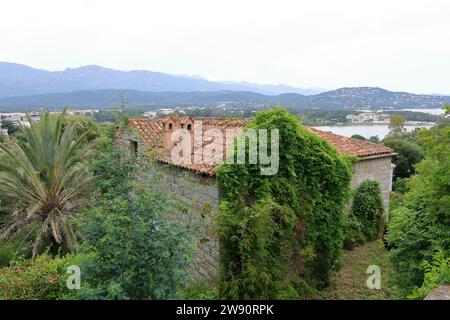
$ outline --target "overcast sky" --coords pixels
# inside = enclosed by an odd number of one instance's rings
[[[230,80],[263,83],[282,83],[302,87],[322,87],[332,89],[345,86],[375,86],[418,93],[450,93],[450,1],[384,0],[369,1],[355,0],[266,1],[262,0],[162,0],[158,1],[118,0],[15,0],[2,2],[0,12],[0,61],[15,62],[50,70],[59,70],[92,64],[124,70],[143,69],[176,74],[197,75],[214,80]]]

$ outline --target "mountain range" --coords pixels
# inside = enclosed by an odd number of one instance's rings
[[[182,76],[144,70],[123,71],[115,70],[94,65],[85,66],[77,68],[69,68],[63,71],[50,71],[34,68],[20,64],[4,62],[0,62],[0,98],[8,97],[88,90],[115,89],[129,89],[143,91],[161,92],[168,91],[186,92],[197,91],[219,91],[223,90],[238,91],[249,91],[269,95],[274,95],[288,92],[308,95],[320,93],[326,90],[310,88],[297,88],[285,85],[264,85],[245,82],[215,82],[196,76]]]
[[[415,108],[439,108],[446,103],[450,103],[450,97],[439,95],[419,95],[403,92],[394,92],[374,87],[362,87],[344,88],[318,93],[309,89],[295,88],[283,85],[262,85],[238,82],[215,82],[197,77],[177,76],[149,71],[119,71],[96,66],[89,66],[53,72],[35,69],[24,65],[0,62],[0,110],[5,111],[38,109],[43,107],[56,108],[67,106],[74,108],[107,108],[125,103],[150,108],[181,106],[228,106],[244,108],[249,107],[268,107],[280,104],[292,108],[351,109],[392,109]]]

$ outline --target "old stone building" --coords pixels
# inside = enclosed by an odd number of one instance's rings
[[[248,123],[249,119],[235,118],[189,117],[181,117],[176,113],[163,119],[130,119],[126,128],[116,130],[116,141],[118,145],[132,154],[141,153],[156,159],[171,180],[172,190],[194,201],[197,212],[211,212],[205,217],[204,226],[204,241],[198,244],[198,251],[197,264],[194,271],[198,276],[211,278],[215,277],[218,262],[218,245],[213,230],[214,213],[217,209],[219,201],[219,192],[215,178],[215,172],[220,162],[224,160],[226,155],[216,156],[216,151],[221,149],[225,153],[244,126]],[[386,213],[389,208],[389,196],[392,186],[392,176],[393,166],[390,161],[395,154],[391,148],[366,141],[358,140],[311,128],[307,129],[326,140],[342,154],[356,157],[360,160],[355,164],[352,185],[353,189],[367,179],[379,181],[382,191]],[[190,161],[179,161],[174,158],[174,154],[185,156],[189,156]],[[217,134],[224,138],[217,140]],[[215,137],[207,132],[215,132]],[[187,188],[186,180],[190,181]],[[200,139],[196,136],[200,132]]]

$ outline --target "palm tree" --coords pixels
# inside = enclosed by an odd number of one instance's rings
[[[32,254],[33,258],[49,247],[54,255],[60,247],[70,252],[77,251],[77,237],[70,221],[70,216],[83,208],[87,199],[92,175],[89,171],[86,161],[93,151],[94,141],[88,142],[86,137],[92,130],[88,130],[81,134],[77,133],[77,125],[75,121],[65,122],[65,111],[55,117],[47,112],[41,113],[39,122],[33,122],[27,113],[30,128],[21,127],[23,138],[0,145],[3,155],[0,159],[0,212],[4,213],[0,218],[0,237],[7,238],[26,231],[30,235],[34,235]]]

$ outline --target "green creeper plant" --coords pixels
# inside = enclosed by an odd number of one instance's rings
[[[258,112],[245,129],[279,129],[279,171],[273,176],[260,175],[260,164],[224,164],[216,171],[220,192],[220,206],[217,220],[220,251],[220,264],[218,280],[219,297],[230,299],[260,299],[297,298],[311,287],[321,287],[329,284],[331,276],[340,269],[341,264],[340,260],[343,242],[343,217],[344,207],[349,195],[351,175],[350,159],[345,159],[323,139],[317,136],[302,126],[298,119],[281,106],[271,110]],[[248,144],[246,150],[246,159],[250,158]]]

